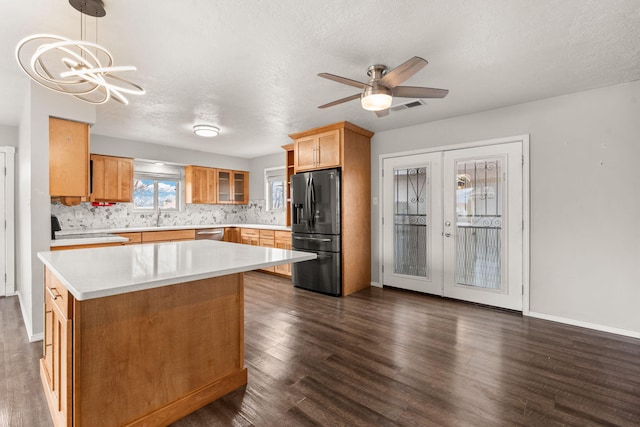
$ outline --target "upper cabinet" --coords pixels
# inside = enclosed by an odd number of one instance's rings
[[[222,204],[248,204],[248,180],[249,176],[248,172],[231,170],[217,169],[217,203]]]
[[[248,190],[249,173],[244,171],[238,171],[212,168],[197,166],[185,166],[185,197],[186,203],[229,204],[247,204],[249,199]]]
[[[213,168],[194,166],[185,166],[185,202],[193,204],[213,204],[217,202],[216,177],[217,170]]]
[[[341,133],[339,129],[334,129],[328,131],[296,137],[289,135],[294,139],[295,167],[295,171],[298,172],[307,170],[322,169],[334,167],[338,167],[342,165],[341,145]]]
[[[247,204],[249,200],[249,172],[243,171],[233,171],[233,186],[234,204]]]
[[[63,204],[79,204],[82,198],[90,197],[89,171],[89,124],[53,118],[49,118],[49,189],[51,197],[61,197]]]
[[[92,189],[91,200],[99,202],[133,202],[133,159],[92,154],[91,156],[92,172]]]
[[[291,211],[290,207],[291,201],[291,177],[295,172],[295,143],[290,143],[281,147],[286,151],[286,157],[285,162],[286,170],[285,193],[286,224],[286,226],[291,226]]]

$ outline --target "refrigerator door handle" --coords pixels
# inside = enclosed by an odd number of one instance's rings
[[[306,217],[305,219],[309,228],[311,227],[310,204],[310,189],[311,179],[310,176],[307,180],[306,190],[305,195],[305,199],[304,214]]]
[[[313,181],[313,177],[310,177],[310,216],[311,226],[314,227],[315,225],[315,207],[316,203],[315,196],[315,186]]]
[[[331,240],[332,239],[324,238],[314,238],[304,237],[294,236],[293,238],[297,240],[312,241],[326,242],[330,242]]]

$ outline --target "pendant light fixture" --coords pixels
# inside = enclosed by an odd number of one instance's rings
[[[91,104],[103,104],[112,99],[126,105],[129,101],[123,94],[141,95],[145,93],[144,89],[138,85],[114,74],[120,72],[137,70],[135,66],[114,66],[113,56],[107,49],[96,43],[85,41],[86,23],[86,16],[101,17],[106,15],[102,0],[69,0],[70,4],[81,13],[81,22],[80,26],[81,40],[73,40],[52,34],[37,34],[26,37],[19,42],[15,50],[16,60],[25,73],[33,80],[44,87],[57,92],[71,95]],[[96,23],[96,40],[97,38],[97,21]]]

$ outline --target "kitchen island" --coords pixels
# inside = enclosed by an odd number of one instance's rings
[[[45,265],[45,329],[44,352],[40,372],[51,414],[56,426],[157,426],[169,424],[247,383],[247,372],[244,366],[244,332],[243,271],[314,259],[315,254],[207,240],[190,241],[49,252],[40,252],[38,256]]]

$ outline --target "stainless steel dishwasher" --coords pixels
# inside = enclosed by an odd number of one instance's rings
[[[196,229],[195,239],[198,240],[206,239],[211,240],[220,240],[220,241],[224,240],[224,228],[213,228],[209,229]]]

